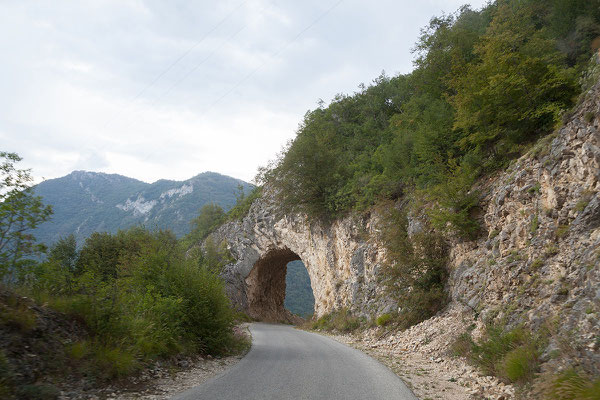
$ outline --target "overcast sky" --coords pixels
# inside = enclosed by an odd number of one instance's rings
[[[222,0],[218,1],[116,0],[79,1],[0,0],[0,94],[0,151],[16,152],[25,159],[19,166],[31,168],[36,179],[60,177],[78,169],[124,174],[150,183],[162,178],[184,180],[204,171],[213,171],[250,181],[259,166],[267,164],[293,136],[305,112],[315,107],[319,98],[328,103],[336,93],[353,93],[361,82],[368,84],[384,70],[389,75],[411,72],[413,55],[409,52],[420,32],[432,16],[454,11],[465,2],[479,9],[486,0]]]

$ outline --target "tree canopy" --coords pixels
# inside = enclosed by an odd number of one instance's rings
[[[353,95],[338,94],[327,107],[321,102],[317,108],[306,113],[295,138],[284,152],[262,176],[263,180],[277,188],[282,207],[320,218],[335,218],[353,211],[365,209],[380,201],[398,198],[408,191],[421,190],[423,195],[448,208],[448,212],[434,211],[433,219],[440,226],[450,226],[470,237],[477,231],[469,219],[476,204],[471,188],[477,178],[505,165],[511,159],[520,155],[540,137],[551,132],[560,123],[562,114],[572,106],[581,90],[577,79],[588,67],[590,58],[599,44],[594,41],[600,34],[600,0],[496,0],[477,11],[465,6],[455,13],[433,18],[423,30],[414,48],[416,68],[411,73],[392,77],[382,74],[368,86],[362,85]]]
[[[45,250],[44,246],[37,243],[34,237],[30,231],[43,222],[48,220],[53,212],[51,206],[44,205],[40,197],[35,195],[31,186],[33,179],[28,169],[19,169],[14,165],[22,159],[16,153],[0,152],[0,279],[5,278],[10,274],[14,275],[19,272],[20,266],[27,262],[27,257],[37,255]]]

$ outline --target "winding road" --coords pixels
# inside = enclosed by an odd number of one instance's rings
[[[222,400],[284,400],[288,399],[325,400],[348,400],[352,399],[387,400],[418,400],[397,376],[385,366],[359,351],[326,337],[296,329],[290,326],[259,323],[252,323],[250,327],[253,339],[252,349],[239,363],[224,373],[201,385],[176,396],[172,400],[197,400],[201,399]]]

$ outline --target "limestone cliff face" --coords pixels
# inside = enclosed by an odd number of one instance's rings
[[[600,83],[587,92],[585,99],[556,135],[541,143],[497,177],[482,185],[483,226],[488,232],[487,236],[475,242],[455,243],[452,249],[452,272],[449,288],[453,301],[466,305],[481,315],[480,321],[498,314],[497,318],[505,317],[514,323],[526,321],[535,329],[545,321],[555,319],[558,336],[568,337],[579,353],[577,358],[591,363],[590,367],[600,373],[600,324],[600,93]],[[558,348],[558,343],[551,343],[549,349]]]
[[[559,317],[558,333],[572,337],[580,357],[592,365],[600,366],[600,332],[599,328],[600,296],[600,84],[596,84],[564,125],[554,136],[547,138],[501,173],[480,183],[482,212],[481,226],[488,233],[474,242],[451,241],[450,274],[448,289],[452,308],[463,307],[481,327],[484,320],[506,317],[513,324],[525,321],[535,328],[545,321]],[[218,239],[226,241],[236,262],[227,266],[224,273],[230,295],[236,304],[257,318],[284,319],[285,263],[301,258],[309,273],[315,297],[315,314],[319,316],[345,306],[361,314],[377,315],[390,307],[376,278],[385,258],[385,251],[377,239],[376,218],[344,219],[327,226],[299,215],[280,215],[271,196],[267,195],[253,204],[248,215],[241,221],[226,224],[215,233]],[[411,226],[418,225],[418,220],[411,219]]]
[[[267,194],[252,204],[248,214],[243,220],[229,223],[223,226],[214,234],[217,240],[225,240],[236,262],[227,266],[223,272],[228,288],[229,295],[237,306],[245,310],[253,317],[270,320],[280,320],[288,317],[283,307],[285,292],[285,266],[289,261],[300,259],[304,262],[310,277],[315,299],[315,315],[320,316],[336,309],[347,307],[357,310],[373,309],[374,314],[385,305],[385,301],[376,301],[382,290],[377,286],[377,274],[384,257],[384,251],[370,238],[375,237],[374,224],[371,219],[355,220],[349,218],[326,225],[316,221],[310,221],[302,215],[282,215],[277,212],[272,196]]]

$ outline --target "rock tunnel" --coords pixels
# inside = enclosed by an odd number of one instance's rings
[[[314,302],[314,316],[319,317],[338,309],[347,308],[358,314],[377,314],[389,309],[389,303],[377,284],[377,274],[386,252],[374,241],[366,241],[365,237],[376,237],[375,224],[372,219],[356,220],[352,217],[326,224],[308,219],[302,215],[280,213],[275,197],[267,193],[252,204],[246,216],[242,219],[226,223],[212,234],[215,241],[224,244],[234,260],[225,266],[221,274],[225,282],[225,289],[235,307],[258,320],[278,322],[285,321],[294,322],[293,314],[285,309],[287,263],[301,259],[308,274]]]
[[[246,278],[246,293],[248,304],[248,314],[254,318],[265,321],[272,321],[293,320],[294,318],[290,312],[284,308],[284,303],[286,292],[286,280],[287,264],[292,261],[301,260],[298,255],[286,247],[284,248],[270,250],[256,261],[252,269]]]

